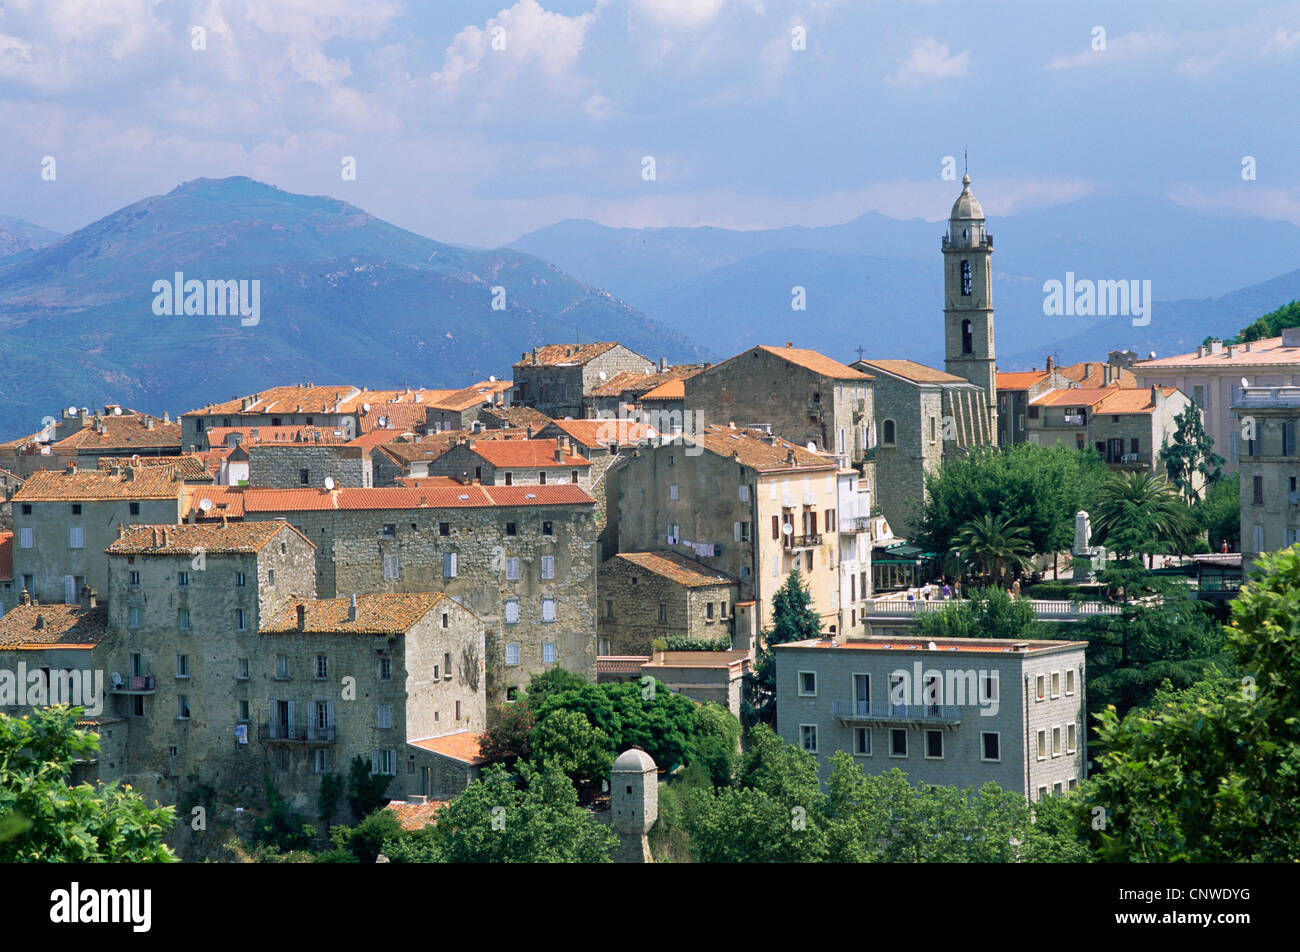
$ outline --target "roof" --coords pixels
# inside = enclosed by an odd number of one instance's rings
[[[652,660],[650,656],[640,656],[602,655],[597,657],[597,674],[614,674],[639,675],[642,666]]]
[[[39,441],[47,436],[47,431],[44,429],[31,434],[13,439],[0,444],[0,449],[20,449],[33,442]]]
[[[663,651],[660,661],[650,660],[642,667],[659,668],[727,668],[739,663],[749,662],[750,658],[749,652],[744,650],[712,651],[704,650]]]
[[[606,419],[558,420],[553,421],[553,425],[563,431],[576,443],[591,448],[604,448],[613,443],[624,445],[640,443],[649,439],[654,432],[647,424],[631,420],[607,418]]]
[[[1113,391],[1094,407],[1094,413],[1105,414],[1130,414],[1151,413],[1155,409],[1152,399],[1151,388],[1118,388]],[[1175,387],[1160,387],[1160,392],[1167,400],[1179,392]]]
[[[655,762],[646,752],[638,748],[632,747],[620,754],[615,760],[610,771],[616,773],[628,772],[637,773],[652,771],[657,769]]]
[[[245,513],[279,513],[297,511],[343,510],[392,510],[426,508],[445,509],[594,504],[595,500],[581,487],[570,484],[551,485],[491,486],[474,485],[453,487],[445,486],[346,488],[332,490],[243,488],[242,497]]]
[[[507,392],[513,388],[512,381],[481,381],[468,387],[454,392],[440,399],[432,405],[434,409],[446,410],[455,412],[467,410],[484,403],[492,403],[494,396]]]
[[[383,444],[377,448],[399,463],[432,460],[441,456],[458,441],[469,439],[488,441],[519,439],[529,439],[528,428],[502,428],[477,431],[467,430],[446,430],[425,435],[413,440],[397,439]]]
[[[182,416],[239,415],[260,415],[276,413],[322,413],[349,412],[339,406],[344,401],[361,395],[361,391],[353,385],[324,386],[290,385],[270,388],[251,395],[251,403],[245,408],[243,398],[235,398],[226,402],[211,404],[187,412]]]
[[[134,456],[127,459],[112,457],[101,457],[97,464],[99,471],[109,471],[113,468],[128,465],[138,467],[170,467],[175,477],[185,480],[207,479],[211,477],[208,465],[202,457],[194,454],[183,454],[178,456]]]
[[[393,813],[403,830],[411,831],[421,829],[435,821],[437,812],[443,807],[447,805],[448,801],[433,800],[426,803],[392,802],[388,803],[384,809]]]
[[[369,452],[379,446],[386,445],[400,439],[405,431],[398,429],[384,429],[374,428],[350,441],[345,446],[360,447],[364,452]]]
[[[481,733],[465,730],[437,737],[408,741],[409,744],[418,748],[469,764],[486,764],[489,760],[480,753]]]
[[[154,526],[132,526],[106,548],[106,553],[120,555],[193,556],[195,549],[203,549],[207,555],[224,554],[256,554],[283,530],[300,536],[314,549],[315,545],[287,522],[270,521],[266,522],[237,522],[224,525],[203,523]]]
[[[969,384],[967,379],[906,359],[863,359],[857,362],[917,383],[946,383]]]
[[[1113,382],[1124,388],[1134,388],[1138,386],[1136,376],[1129,370],[1111,365],[1106,362],[1086,361],[1057,368],[1060,374],[1083,388],[1097,388],[1106,386]],[[1109,382],[1106,377],[1107,369],[1113,376]]]
[[[759,345],[757,349],[761,350],[818,374],[836,379],[859,380],[871,380],[870,375],[847,366],[814,350],[800,348]]]
[[[366,434],[373,431],[388,432],[395,436],[405,431],[413,432],[425,426],[429,405],[422,402],[387,402],[376,404],[370,404],[372,410],[361,415],[361,431]],[[446,395],[441,390],[439,395]]]
[[[1198,356],[1197,352],[1163,358],[1138,361],[1133,366],[1133,370],[1139,373],[1148,373],[1168,368],[1185,368],[1211,371],[1217,368],[1229,369],[1256,366],[1263,366],[1300,363],[1300,346],[1283,346],[1284,337],[1278,336],[1232,347],[1232,357],[1227,346],[1222,346],[1218,353],[1211,353],[1207,347],[1204,356]]]
[[[369,634],[403,634],[416,624],[438,604],[443,601],[461,606],[444,593],[373,593],[356,595],[356,620],[349,621],[350,598],[327,599],[291,599],[271,621],[262,625],[260,632],[273,634],[299,631],[297,616],[298,606],[305,606],[305,627],[301,630],[312,633]]]
[[[996,376],[996,389],[1001,390],[1027,390],[1047,377],[1047,371],[998,372]]]
[[[970,190],[970,176],[966,173],[963,177],[963,188],[952,208],[950,215],[950,220],[968,220],[983,219],[984,215],[981,204],[975,199]]]
[[[525,428],[531,426],[538,429],[547,425],[552,422],[551,418],[531,407],[523,406],[515,406],[509,407],[494,406],[484,409],[480,415],[480,420],[490,420],[500,423],[503,428]]]
[[[632,393],[640,397],[669,381],[680,381],[695,375],[704,369],[702,365],[675,365],[661,371],[641,372],[624,371],[617,374],[611,379],[588,393],[587,397],[618,397],[625,393]]]
[[[132,467],[126,466],[121,475],[113,476],[110,472],[77,470],[73,472],[41,470],[34,473],[14,495],[13,499],[20,502],[71,501],[87,501],[121,499],[156,499],[177,498],[185,483],[173,479],[172,471],[166,467]]]
[[[12,567],[13,543],[13,532],[0,532],[0,580],[12,580],[13,576]]]
[[[840,641],[811,639],[772,646],[774,650],[801,649],[842,649],[884,651],[916,651],[986,653],[1015,653],[1030,654],[1056,648],[1073,647],[1084,650],[1089,642],[1085,640],[1051,640],[1043,639],[1025,640],[984,638],[966,639],[954,638],[900,639],[883,637]]]
[[[735,584],[738,580],[705,564],[673,551],[619,553],[611,558],[610,562],[621,560],[686,587]]]
[[[225,447],[232,435],[238,435],[241,445],[247,446],[270,444],[343,444],[346,439],[346,431],[341,427],[323,427],[312,425],[302,425],[276,426],[264,425],[257,426],[209,427],[207,431],[208,446],[212,448]]]
[[[563,452],[561,460],[555,460],[559,441],[552,439],[534,439],[530,440],[494,440],[476,444],[469,450],[497,468],[509,467],[522,468],[553,468],[590,467],[590,461],[571,452]]]
[[[1047,407],[1070,406],[1093,406],[1120,388],[1117,386],[1101,388],[1075,388],[1050,391],[1030,401],[1030,405]]]
[[[537,347],[513,366],[578,366],[583,365],[619,346],[618,342],[592,342],[594,343],[569,345],[554,344]]]
[[[218,519],[224,515],[230,518],[242,518],[244,514],[244,487],[212,485],[204,486],[187,487],[183,499],[184,517],[188,518],[192,512],[200,519]],[[207,511],[202,510],[201,503],[205,498],[213,504]]]
[[[167,422],[148,415],[124,415],[95,416],[89,425],[85,425],[53,445],[58,450],[74,449],[80,452],[92,453],[113,450],[179,447],[181,442],[181,427],[179,422]]]
[[[85,610],[78,604],[19,604],[12,607],[0,620],[0,648],[39,647],[92,647],[101,641],[107,630],[107,609],[102,607]],[[44,627],[37,628],[39,618]]]
[[[740,464],[759,471],[779,471],[793,469],[839,469],[834,459],[758,430],[711,425],[705,427],[694,439],[704,448],[718,455],[736,459]],[[793,453],[793,462],[787,461]]]
[[[684,399],[685,393],[684,378],[665,382],[641,395],[642,402],[651,401],[659,401],[680,400]]]

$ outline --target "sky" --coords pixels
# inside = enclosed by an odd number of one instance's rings
[[[294,192],[330,195],[439,241],[492,247],[568,217],[622,227],[710,225],[743,228],[836,224],[872,210],[897,218],[945,216],[955,185],[943,178],[947,155],[961,177],[964,149],[980,200],[992,216],[1093,196],[1162,197],[1209,211],[1300,221],[1300,129],[1293,104],[1300,74],[1300,3],[1138,0],[1081,4],[1015,0],[523,0],[506,7],[501,0],[0,0],[0,211],[64,233],[125,205],[199,177],[246,175]]]

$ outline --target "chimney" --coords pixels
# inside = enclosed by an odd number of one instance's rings
[[[151,527],[152,543],[152,547],[157,548],[159,545],[159,536],[158,527]]]
[[[46,620],[44,614],[38,612],[35,623],[35,629],[40,632],[46,628]]]
[[[65,469],[65,476],[73,476],[76,472],[76,468],[75,464],[70,462]]]
[[[1151,386],[1151,402],[1153,407],[1157,409],[1162,408],[1164,401],[1164,395],[1162,389],[1156,385]]]
[[[119,523],[117,527],[117,538],[122,540],[125,536],[125,528],[123,524]]]
[[[1092,375],[1095,364],[1092,362],[1085,362],[1084,376],[1089,377]]]
[[[164,415],[163,420],[164,423],[171,423],[170,415],[169,411],[164,411]]]
[[[535,431],[534,426],[530,425],[526,427],[527,439],[531,440],[534,436]]]
[[[465,444],[467,448],[472,450],[475,446],[476,442],[476,438],[465,438]]]
[[[538,356],[538,352],[539,348],[535,345],[532,350],[532,356],[533,364],[536,365]]]
[[[795,465],[796,461],[795,456],[793,449],[789,449],[787,452],[786,463],[791,466]]]
[[[169,546],[170,540],[169,530],[166,526],[161,529],[161,534],[162,546],[165,548]]]
[[[296,609],[297,617],[297,630],[301,632],[305,630],[306,622],[306,608],[304,604],[299,604]]]
[[[659,373],[666,373],[668,369],[668,362],[666,358],[661,357],[659,364]]]
[[[1201,358],[1205,357],[1206,353],[1206,347],[1203,345],[1198,345],[1197,350],[1197,357]]]
[[[97,591],[91,587],[83,585],[80,592],[80,602],[82,611],[90,611],[97,609]]]
[[[221,515],[221,524],[223,529],[228,527],[228,516],[227,512],[223,511]]]
[[[564,461],[564,450],[560,440],[558,438],[555,442],[555,449],[554,458],[557,463]]]
[[[145,416],[145,428],[148,430],[153,430],[155,422],[153,416]]]
[[[787,341],[785,345],[786,348],[792,348],[793,346],[792,342],[788,341]]]
[[[414,805],[427,805],[429,796],[425,795],[412,794],[408,796],[408,803]]]
[[[20,603],[24,605],[30,605],[32,601],[30,593],[24,586],[20,596]]]
[[[1213,355],[1222,353],[1223,348],[1223,344],[1222,340],[1211,340],[1209,344],[1209,352]]]
[[[136,469],[131,466],[123,467],[122,478],[124,482],[131,482],[135,480],[136,476]]]
[[[347,618],[349,622],[355,622],[357,617],[357,599],[355,594],[352,594],[350,600]]]

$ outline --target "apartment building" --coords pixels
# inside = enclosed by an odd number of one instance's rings
[[[1260,554],[1291,546],[1297,542],[1300,528],[1300,455],[1297,451],[1296,429],[1300,416],[1300,386],[1253,386],[1240,389],[1230,409],[1237,415],[1241,439],[1239,444],[1241,555],[1241,566],[1248,574]]]
[[[1080,385],[1055,367],[1053,358],[1048,356],[1045,371],[999,372],[996,377],[998,396],[998,446],[1003,447],[1017,445],[1028,441],[1028,415],[1032,412],[1036,414],[1037,410],[1030,411],[1031,401],[1052,391],[1076,388]]]
[[[580,418],[584,416],[584,397],[623,372],[646,374],[655,372],[658,368],[655,362],[634,352],[617,342],[594,342],[574,345],[556,344],[534,347],[531,353],[525,352],[513,367],[513,403],[531,407],[554,419],[569,417]]]
[[[1187,396],[1175,388],[1154,386],[1149,389],[1136,389],[1109,386],[1101,388],[1083,388],[1053,391],[1031,400],[1029,404],[1028,441],[1040,445],[1061,444],[1081,449],[1092,446],[1112,469],[1164,473],[1158,452],[1166,442],[1172,442],[1178,428],[1175,419],[1192,403]]]
[[[1000,639],[902,639],[892,637],[847,640],[817,639],[775,646],[778,734],[816,757],[823,782],[830,776],[830,756],[837,751],[849,753],[866,774],[878,774],[898,766],[913,783],[976,788],[989,780],[1034,800],[1071,791],[1087,775],[1085,642],[1048,640],[1023,642]]]

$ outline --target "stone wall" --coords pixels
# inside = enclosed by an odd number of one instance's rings
[[[329,444],[321,445],[299,444],[253,444],[249,449],[249,485],[276,488],[322,488],[326,478],[332,478],[336,487],[369,487],[373,485],[373,466],[368,454],[360,447]]]
[[[598,639],[609,642],[609,653],[617,655],[650,655],[652,641],[658,638],[682,637],[708,641],[730,635],[730,619],[732,608],[739,597],[739,585],[732,584],[685,586],[619,558],[612,558],[601,565],[598,574],[599,615],[597,621]],[[658,619],[661,604],[664,610],[664,621]]]

